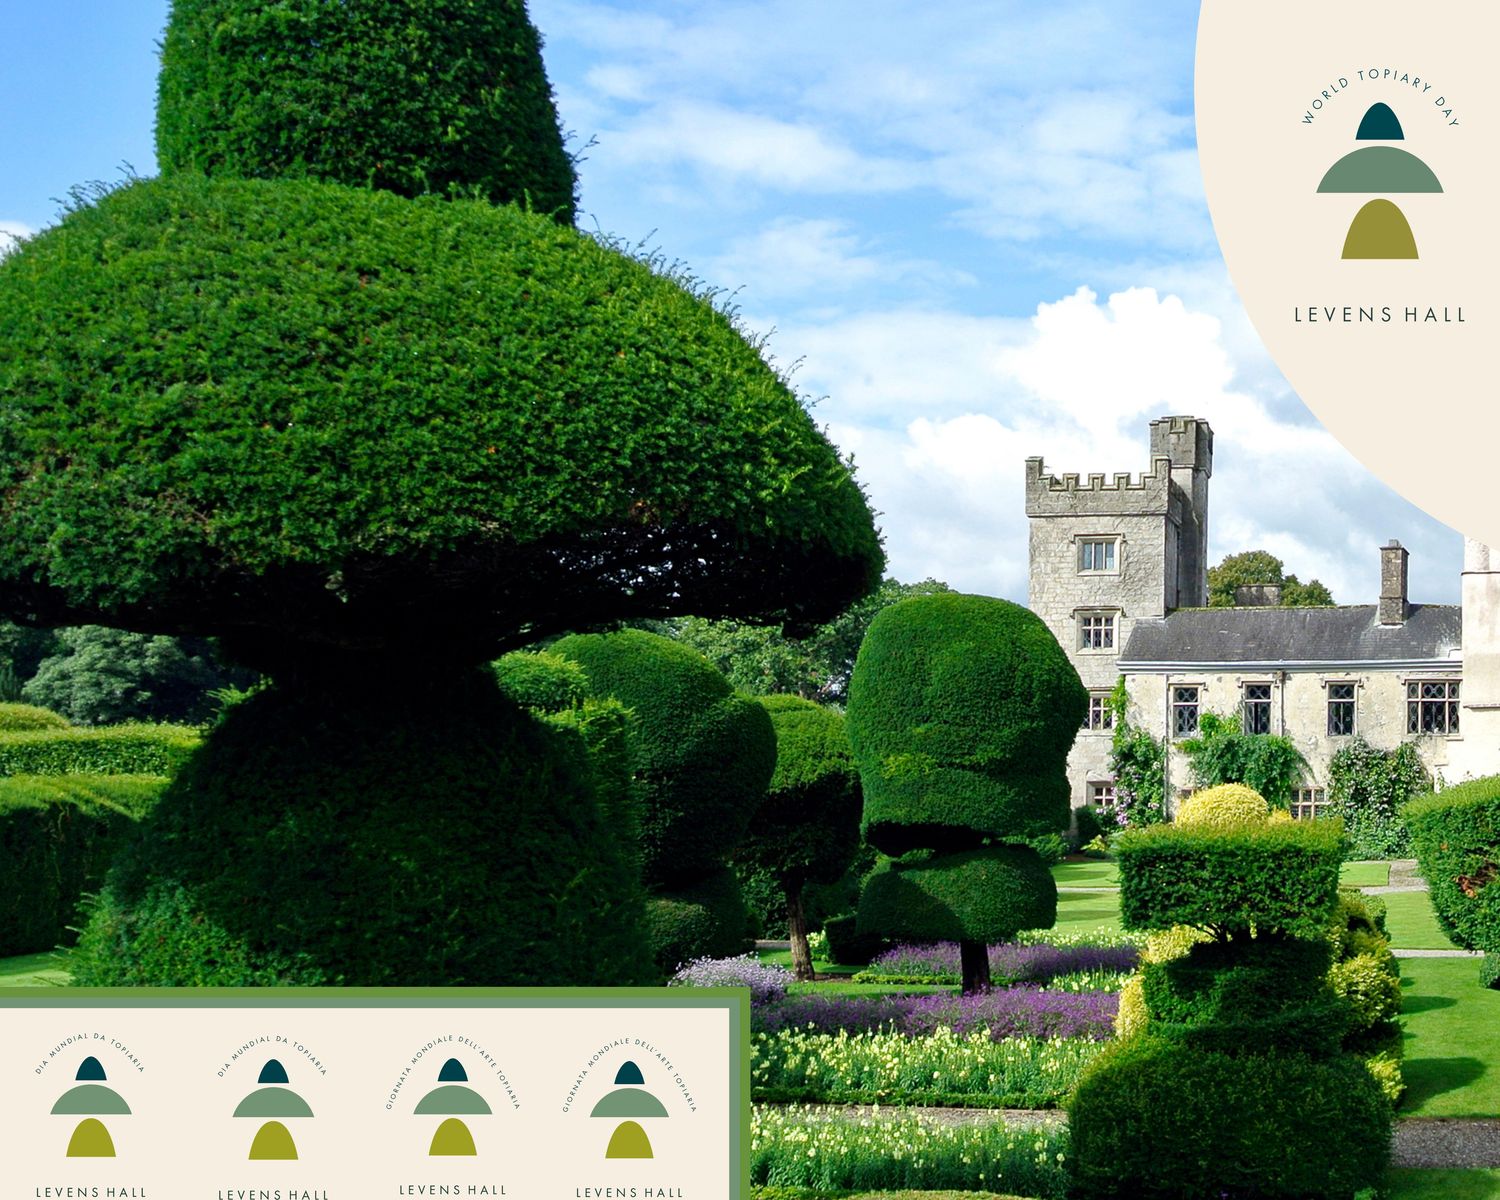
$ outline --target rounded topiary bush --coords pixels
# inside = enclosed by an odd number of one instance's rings
[[[1174,823],[1182,828],[1215,829],[1234,829],[1265,824],[1269,818],[1269,807],[1266,800],[1255,790],[1243,784],[1221,784],[1195,792],[1182,803],[1175,816]]]
[[[164,174],[190,170],[219,177],[307,177],[390,190],[409,196],[457,188],[498,203],[519,201],[565,220],[572,218],[575,182],[539,53],[540,41],[521,0],[370,0],[336,4],[318,0],[174,0],[163,43],[157,118],[157,151]]]
[[[886,854],[898,855],[915,848],[965,849],[992,838],[1018,841],[1067,829],[1071,820],[1065,758],[1084,716],[1087,694],[1065,653],[1042,621],[1022,606],[986,597],[949,593],[915,598],[887,607],[874,619],[861,646],[848,696],[848,730],[863,783],[865,840]]]
[[[1349,1200],[1363,1189],[1381,1188],[1390,1153],[1390,1107],[1378,1083],[1361,1063],[1343,1056],[1323,1061],[1300,1054],[1206,1054],[1192,1046],[1147,1034],[1116,1044],[1089,1068],[1068,1104],[1074,1195],[1083,1200],[1179,1200],[1188,1196],[1226,1200]]]
[[[48,623],[102,623],[163,633],[222,635],[231,654],[282,676],[318,667],[338,651],[395,655],[430,664],[475,662],[548,633],[614,618],[692,612],[803,622],[827,619],[877,582],[882,558],[867,506],[848,469],[794,396],[722,312],[647,266],[540,216],[480,202],[415,199],[310,181],[213,181],[185,175],[131,184],[72,214],[0,261],[0,488],[8,498],[0,532],[0,578],[13,613]]]
[[[502,690],[521,706],[541,712],[556,713],[579,707],[589,696],[588,680],[579,663],[548,652],[515,651],[502,657],[491,665]]]
[[[71,728],[71,722],[64,716],[44,707],[20,703],[0,703],[0,733],[22,732]]]
[[[596,803],[584,740],[526,715],[499,692],[488,672],[479,669],[449,679],[351,678],[340,691],[270,688],[233,707],[208,743],[186,764],[116,863],[74,969],[76,982],[89,984],[308,983],[355,985],[555,985],[648,982],[653,976],[641,934],[642,904],[629,852]]]
[[[649,897],[646,903],[646,935],[659,971],[668,976],[686,963],[698,958],[723,958],[745,953],[750,944],[750,922],[735,875],[727,868],[721,868],[693,882]]]
[[[1022,930],[1051,927],[1056,921],[1057,894],[1049,870],[1033,850],[1026,846],[1002,845],[949,854],[915,852],[900,860],[886,860],[869,877],[861,895],[858,914],[858,932],[917,942],[954,941],[996,942],[1009,940]]]
[[[551,652],[581,665],[594,695],[613,697],[633,710],[631,746],[633,772],[641,792],[643,863],[647,882],[662,889],[718,870],[742,839],[776,767],[776,736],[768,713],[756,700],[736,694],[720,672],[696,650],[664,637],[633,629],[610,634],[572,635],[553,644]]]

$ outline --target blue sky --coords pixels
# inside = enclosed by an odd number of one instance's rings
[[[1204,201],[1194,150],[1192,76],[1197,0],[942,4],[785,0],[617,3],[532,0],[561,114],[582,150],[580,225],[654,247],[730,293],[750,328],[774,332],[768,344],[856,466],[882,516],[893,572],[908,580],[932,574],[964,589],[1025,599],[1026,547],[1021,463],[1037,453],[1059,472],[1145,469],[1145,425],[1155,416],[1186,411],[1209,418],[1217,434],[1209,524],[1213,559],[1241,549],[1270,548],[1303,578],[1322,577],[1342,603],[1370,602],[1377,588],[1376,545],[1397,536],[1412,550],[1412,598],[1455,602],[1462,541],[1372,478],[1308,414],[1266,356],[1227,282]],[[23,235],[49,224],[70,185],[117,177],[121,162],[150,175],[156,43],[166,19],[167,0],[12,0],[3,32],[8,67],[0,79],[0,229]]]

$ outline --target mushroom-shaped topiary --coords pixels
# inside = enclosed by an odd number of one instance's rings
[[[893,860],[870,877],[860,902],[859,930],[917,940],[960,940],[965,991],[988,983],[987,943],[1055,920],[1056,890],[1037,853],[1017,842],[1065,828],[1070,818],[1066,758],[1086,707],[1086,693],[1060,645],[1038,617],[1016,604],[985,597],[949,593],[915,598],[887,607],[872,623],[857,658],[849,695],[848,730],[863,785],[865,839]]]
[[[594,695],[614,698],[634,711],[631,724],[632,768],[639,789],[643,867],[646,884],[656,893],[650,920],[659,966],[668,973],[692,956],[737,952],[744,940],[746,923],[736,881],[724,864],[743,838],[777,765],[776,733],[766,709],[753,699],[734,692],[719,671],[698,652],[669,638],[633,629],[610,634],[573,635],[555,642],[550,651],[582,665]]]
[[[786,898],[794,975],[805,980],[813,977],[802,891],[809,884],[834,882],[848,869],[858,849],[861,800],[858,776],[842,713],[793,695],[772,695],[760,701],[770,715],[776,736],[776,768],[767,792],[751,820],[748,834],[735,852],[735,863],[744,870],[761,871],[774,878]]]
[[[878,582],[882,558],[866,501],[846,466],[775,371],[706,298],[569,226],[573,182],[530,24],[519,0],[175,1],[164,41],[158,132],[165,173],[80,208],[0,262],[0,612],[43,624],[95,623],[153,633],[210,635],[276,683],[230,717],[143,827],[143,842],[99,904],[101,982],[187,983],[225,962],[251,977],[374,983],[559,983],[559,976],[525,954],[488,953],[494,939],[555,948],[572,983],[635,981],[629,952],[590,953],[597,931],[612,941],[632,893],[617,874],[629,839],[605,828],[571,730],[547,730],[468,673],[498,651],[569,629],[686,612],[805,625],[830,618]],[[497,915],[520,913],[536,928],[523,937]],[[182,968],[141,977],[146,960]]]
[[[1195,792],[1182,803],[1175,817],[1175,823],[1179,828],[1228,829],[1259,826],[1267,823],[1270,817],[1269,807],[1264,797],[1247,785],[1232,783],[1218,785]]]

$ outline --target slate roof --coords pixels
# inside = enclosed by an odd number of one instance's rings
[[[1461,643],[1461,609],[1453,605],[1412,605],[1406,622],[1398,626],[1380,626],[1377,605],[1309,608],[1260,607],[1183,609],[1161,618],[1136,621],[1123,649],[1119,662],[1122,667],[1160,663],[1310,663],[1407,662],[1455,659]]]

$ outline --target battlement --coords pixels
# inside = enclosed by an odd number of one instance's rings
[[[1170,458],[1174,468],[1187,468],[1203,472],[1204,478],[1212,475],[1213,431],[1206,420],[1189,416],[1171,416],[1153,420],[1150,425],[1150,445],[1153,461],[1160,457]]]
[[[1168,512],[1171,500],[1171,460],[1165,457],[1153,458],[1151,470],[1141,475],[1129,473],[1090,473],[1085,483],[1079,473],[1050,474],[1046,472],[1041,456],[1026,459],[1026,512],[1029,517],[1067,515],[1163,515]]]

